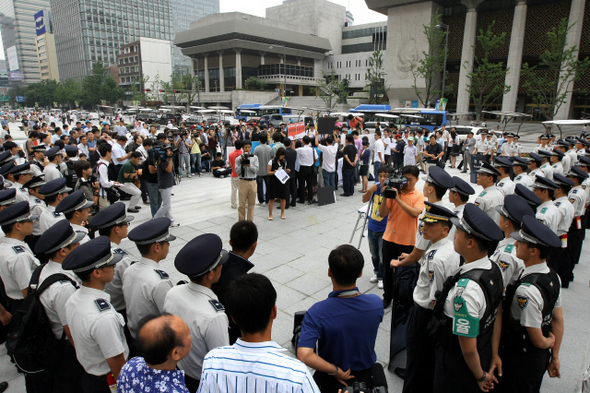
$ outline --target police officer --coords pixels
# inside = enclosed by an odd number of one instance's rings
[[[426,201],[425,214],[419,219],[424,223],[422,237],[431,243],[429,247],[419,260],[420,270],[416,286],[413,293],[414,304],[407,331],[407,358],[405,371],[396,368],[395,373],[399,375],[405,375],[403,393],[416,392],[425,393],[432,392],[433,386],[434,364],[434,352],[435,342],[428,333],[428,326],[432,317],[432,310],[434,305],[436,292],[442,290],[443,284],[448,278],[453,276],[459,268],[459,255],[455,252],[452,239],[448,237],[452,224],[450,219],[456,215],[447,208]]]
[[[217,283],[221,275],[222,266],[229,258],[229,253],[222,249],[222,240],[217,234],[203,234],[193,239],[181,249],[175,259],[175,266],[178,271],[188,276],[191,282],[173,288],[167,293],[163,311],[183,318],[191,330],[192,348],[188,356],[178,362],[180,368],[184,370],[186,385],[191,393],[196,392],[199,385],[204,357],[211,350],[217,347],[229,345],[229,321],[224,308],[211,288],[212,284]],[[194,255],[200,255],[197,260]]]
[[[121,258],[121,254],[111,254],[110,240],[102,235],[78,247],[67,255],[62,264],[64,270],[71,270],[83,281],[80,289],[70,296],[66,303],[66,320],[75,344],[76,356],[85,371],[81,378],[81,385],[84,393],[109,393],[109,373],[116,380],[122,367],[125,363],[129,353],[124,333],[124,319],[113,307],[110,302],[110,297],[104,290],[105,284],[113,279],[116,264]]]
[[[543,176],[551,180],[553,179],[553,172],[554,172],[551,161],[550,161],[553,154],[548,150],[540,150],[539,149],[538,154],[543,160],[542,164],[539,168],[543,174]]]
[[[572,270],[570,266],[571,262],[567,250],[569,240],[568,235],[575,213],[574,205],[569,201],[568,194],[575,184],[572,180],[555,172],[554,177],[554,182],[558,187],[554,192],[555,199],[554,204],[558,210],[559,214],[558,219],[558,224],[556,233],[561,241],[560,247],[553,248],[547,260],[548,266],[559,275],[562,283],[571,281],[570,274]]]
[[[572,155],[567,153],[569,152],[572,145],[572,143],[567,139],[563,141],[559,141],[557,145],[554,149],[554,151],[558,151],[564,154],[561,157],[561,163],[563,167],[563,174],[567,174],[575,163],[576,159],[572,160]],[[575,155],[575,150],[574,153]]]
[[[475,204],[497,223],[499,222],[499,215],[495,209],[495,207],[502,204],[504,198],[502,192],[499,191],[495,184],[500,175],[499,171],[487,162],[483,162],[480,168],[477,172],[477,184],[483,187],[484,189],[478,196],[475,201]]]
[[[6,207],[16,202],[16,190],[12,188],[8,188],[10,189],[2,190],[0,192],[0,211]]]
[[[533,181],[533,183],[536,177],[537,176],[544,176],[544,172],[540,169],[544,162],[544,158],[539,155],[535,153],[529,153],[530,159],[529,167],[531,171],[530,170],[529,175]]]
[[[32,147],[34,157],[31,161],[31,171],[34,176],[40,176],[44,174],[45,165],[44,164],[45,160],[45,156],[46,146],[43,144]]]
[[[62,156],[61,150],[57,145],[48,149],[45,153],[45,155],[50,161],[44,169],[44,173],[46,181],[50,181],[58,178],[63,177],[60,171],[59,166],[61,162]]]
[[[566,158],[564,153],[559,150],[558,148],[555,148],[551,151],[552,155],[550,160],[551,162],[554,175],[557,174],[563,175],[564,173],[564,163],[561,161]]]
[[[522,153],[522,146],[519,142],[520,137],[518,136],[520,135],[514,135],[513,139],[513,143],[514,153],[513,158],[518,157],[520,157]]]
[[[501,230],[489,216],[472,204],[467,204],[462,219],[451,218],[452,223],[458,227],[454,241],[454,249],[464,258],[465,263],[456,275],[445,283],[435,306],[434,315],[442,317],[445,322],[440,328],[439,342],[435,350],[435,365],[434,392],[480,392],[480,390],[492,389],[496,380],[494,370],[499,364],[497,349],[492,346],[493,330],[500,328],[495,322],[495,316],[503,294],[502,275],[500,268],[488,258],[489,252],[495,249],[496,243],[502,239],[503,235]]]
[[[529,160],[519,157],[513,157],[513,171],[515,176],[514,181],[515,185],[517,184],[521,184],[528,188],[532,191],[534,181],[530,175],[526,171],[526,170],[530,164]]]
[[[66,303],[69,298],[82,283],[76,274],[70,270],[64,270],[62,264],[67,255],[79,245],[84,234],[75,232],[66,220],[60,220],[40,237],[35,248],[35,254],[40,255],[45,255],[49,261],[42,266],[37,287],[43,290],[39,296],[40,301],[43,305],[53,333],[57,341],[57,346],[54,353],[54,364],[59,366],[54,368],[53,381],[54,391],[67,392],[81,392],[80,379],[83,373],[83,369],[76,357],[72,336],[66,319]],[[48,279],[56,274],[65,275],[64,279],[54,282],[47,287]]]
[[[140,321],[147,316],[156,315],[162,312],[166,295],[173,285],[167,272],[161,269],[158,263],[167,257],[171,241],[177,238],[168,232],[172,221],[164,216],[146,222],[133,229],[128,235],[129,239],[135,243],[141,255],[139,262],[132,265],[125,271],[123,278],[123,292],[127,309],[128,326],[132,337],[136,338]]]
[[[534,194],[541,200],[541,204],[537,208],[536,213],[536,217],[553,231],[557,234],[557,229],[559,222],[559,212],[553,203],[554,195],[555,191],[558,187],[553,181],[542,176],[537,176],[534,185]]]
[[[504,197],[514,193],[515,183],[511,180],[510,176],[513,166],[513,162],[509,159],[505,157],[497,157],[494,159],[495,167],[500,173],[500,175],[497,183],[497,187]]]
[[[579,262],[582,246],[584,240],[585,230],[583,221],[583,217],[587,196],[582,186],[583,182],[588,179],[588,174],[575,165],[567,176],[574,184],[568,195],[569,202],[574,206],[574,216],[568,234],[568,252],[570,259],[572,273],[575,265]],[[568,284],[562,279],[562,284],[565,288]],[[573,272],[568,279],[573,282]]]
[[[44,200],[47,205],[39,218],[39,223],[41,230],[43,233],[55,223],[59,220],[64,219],[64,216],[60,213],[55,211],[55,209],[60,202],[73,190],[66,186],[66,178],[60,178],[51,181],[42,186],[38,189],[38,193],[44,196]]]
[[[526,216],[523,220],[523,226],[521,230],[512,234],[516,241],[517,256],[523,260],[526,267],[518,281],[507,289],[504,311],[501,355],[503,362],[503,375],[498,386],[500,392],[539,392],[544,374],[547,369],[550,377],[560,377],[559,352],[563,334],[563,314],[561,306],[559,276],[547,266],[546,259],[550,249],[560,247],[560,240],[550,229],[532,217]]]
[[[126,215],[126,208],[124,202],[116,202],[96,214],[89,222],[89,226],[96,231],[102,236],[108,237],[111,243],[111,253],[122,255],[122,260],[115,266],[115,275],[112,281],[106,284],[104,289],[111,297],[111,304],[125,319],[127,318],[125,301],[122,288],[123,282],[123,276],[128,267],[139,260],[119,247],[123,239],[127,238],[129,226],[134,217]]]
[[[461,218],[466,203],[468,202],[470,195],[476,194],[475,191],[470,184],[465,181],[457,176],[453,176],[452,178],[455,184],[453,187],[449,189],[449,200],[454,206],[453,211],[457,217]],[[454,226],[449,234],[451,240],[453,240]]]
[[[38,189],[45,184],[44,177],[42,176],[35,176],[24,185],[24,186],[29,194],[29,203],[31,212],[38,217],[33,223],[33,233],[25,239],[31,250],[35,250],[35,245],[39,238],[43,233],[40,226],[39,218],[45,208],[45,204],[42,199],[44,197],[38,193]]]
[[[507,195],[504,200],[504,204],[496,207],[496,209],[500,214],[500,228],[504,234],[504,239],[498,243],[496,250],[490,259],[496,263],[502,271],[504,282],[504,289],[511,283],[515,282],[524,267],[523,261],[516,257],[515,241],[511,236],[512,232],[520,230],[523,217],[529,215],[534,217],[535,212],[525,200],[516,195]]]
[[[24,184],[30,180],[33,177],[30,171],[30,163],[24,163],[26,164],[16,165],[7,172],[14,177],[14,182],[11,187],[17,190],[16,197],[17,201],[29,201],[28,194],[24,188]]]
[[[94,202],[87,199],[86,198],[82,190],[77,190],[63,199],[56,207],[55,212],[62,214],[70,223],[72,227],[76,232],[80,232],[85,235],[81,242],[82,245],[90,240],[88,234],[88,228],[87,228],[81,224],[86,222],[90,213],[90,207],[93,206]]]
[[[479,135],[478,141],[476,143],[475,149],[472,155],[479,154],[483,155],[487,157],[490,153],[489,153],[491,149],[486,138],[487,132],[486,130],[483,130]]]
[[[541,203],[541,201],[537,195],[532,191],[528,188],[521,184],[516,184],[515,189],[515,195],[517,195],[523,199],[532,207],[535,212]]]

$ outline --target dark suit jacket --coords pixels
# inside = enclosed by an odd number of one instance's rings
[[[296,162],[297,158],[297,153],[294,149],[290,148],[286,148],[286,156],[285,158],[287,162],[287,167],[290,171],[290,177],[292,178],[296,176],[295,167]]]

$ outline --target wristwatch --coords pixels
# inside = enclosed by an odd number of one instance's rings
[[[477,382],[480,383],[484,381],[485,381],[485,380],[487,376],[486,372],[484,370],[483,376],[479,379],[477,379]]]
[[[339,370],[338,366],[335,366],[335,371],[332,373],[326,373],[331,376],[335,376],[338,372]]]

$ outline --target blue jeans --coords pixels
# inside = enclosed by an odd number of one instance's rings
[[[202,169],[201,160],[201,153],[190,154],[191,163],[192,173],[201,173]]]
[[[180,154],[179,157],[180,160],[179,165],[180,174],[184,176],[190,176],[191,174],[190,154]]]
[[[259,203],[263,203],[264,202],[268,203],[269,201],[268,194],[269,178],[268,174],[263,176],[258,176],[256,177],[257,189],[257,195]],[[263,184],[265,185],[266,189],[266,194],[264,191]]]
[[[147,186],[149,199],[150,203],[150,208],[152,216],[152,217],[155,215],[159,208],[162,202],[158,188],[158,184],[156,183],[152,183],[146,182]]]
[[[378,180],[378,170],[382,164],[380,163],[382,162],[374,162],[374,176],[375,180]]]
[[[336,184],[335,183],[336,172],[329,172],[323,169],[322,168],[322,173],[323,177],[324,187],[333,186],[331,187],[335,189]]]
[[[373,270],[379,280],[383,280],[383,274],[382,251],[382,244],[383,232],[375,232],[368,229],[368,239],[370,250],[373,267]]]
[[[343,190],[346,195],[351,196],[354,194],[354,179],[355,169],[353,168],[351,169],[344,169],[342,170],[343,182]]]

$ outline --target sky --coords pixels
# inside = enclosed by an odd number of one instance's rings
[[[254,1],[234,0],[220,0],[220,12],[232,12],[236,11],[258,16],[264,17],[266,8],[282,4],[282,0],[258,0]],[[386,16],[368,9],[364,0],[331,0],[331,2],[342,5],[352,12],[355,25],[370,23],[387,20]],[[5,53],[0,39],[0,59],[5,60]]]

